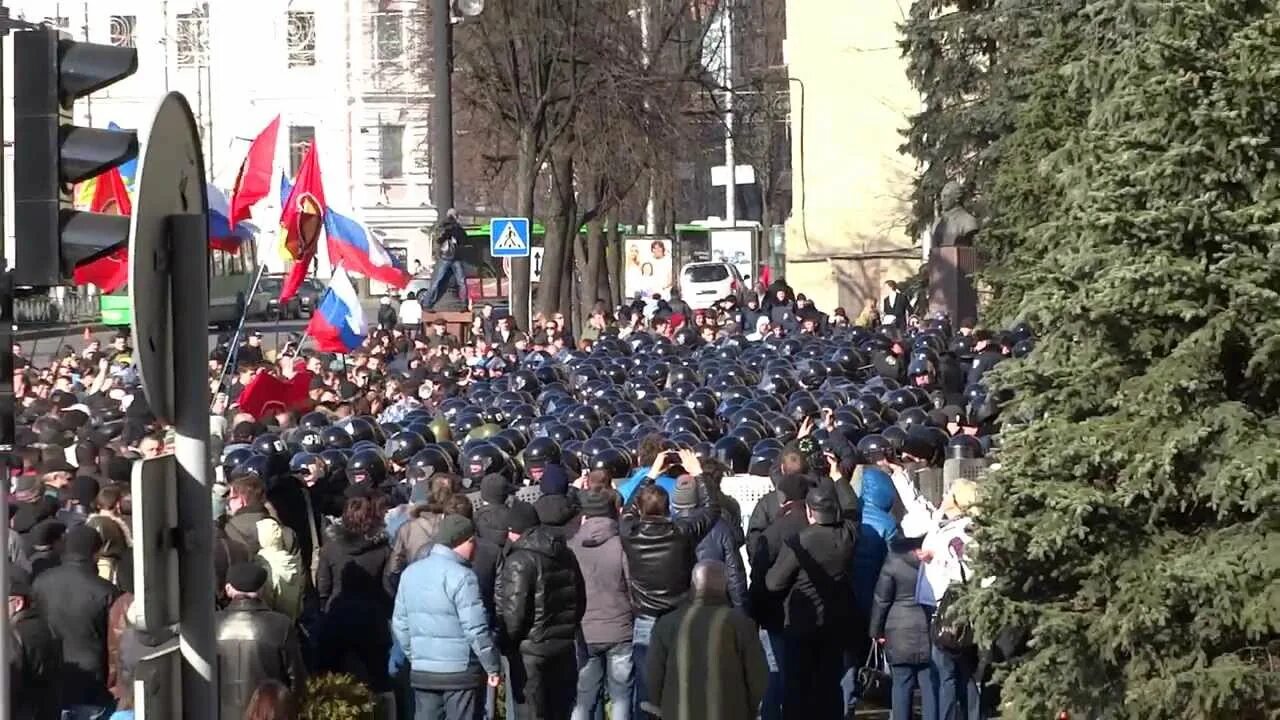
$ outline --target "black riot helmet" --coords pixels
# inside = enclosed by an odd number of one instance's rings
[[[363,440],[373,442],[378,442],[377,438],[380,431],[375,424],[367,419],[362,417],[355,417],[350,419],[349,433],[354,443]]]
[[[222,466],[224,474],[224,478],[230,478],[237,467],[241,465],[247,459],[255,454],[252,448],[248,444],[228,451],[223,455],[222,462]]]
[[[561,445],[551,437],[539,437],[533,439],[524,450],[523,459],[526,470],[536,468],[540,470],[549,464],[559,464],[562,456]]]
[[[336,426],[330,426],[323,429],[322,433],[322,437],[325,448],[330,450],[351,448],[353,444],[352,436],[343,428]]]
[[[264,476],[264,480],[287,473],[289,464],[292,454],[287,446],[279,436],[272,433],[267,433],[257,437],[254,441],[253,446],[254,453],[267,459],[266,469],[268,474]]]
[[[628,477],[632,471],[632,463],[629,453],[622,449],[615,447],[610,447],[598,453],[590,459],[589,466],[591,470],[603,470],[614,480]]]
[[[876,463],[893,457],[893,449],[889,442],[882,434],[869,434],[860,439],[857,445],[858,452],[870,463]]]
[[[921,462],[932,464],[938,459],[942,448],[942,439],[926,426],[917,426],[909,429],[903,441],[901,452],[904,456],[909,455]]]
[[[345,472],[348,462],[348,457],[342,450],[336,449],[326,449],[319,454],[320,459],[325,463],[326,477],[330,479],[345,478]]]
[[[412,457],[426,447],[426,440],[419,434],[409,431],[400,431],[391,436],[387,442],[386,453],[389,460],[397,466],[405,466]]]
[[[477,483],[487,474],[498,474],[504,476],[509,482],[513,480],[514,470],[513,465],[509,457],[499,448],[487,442],[480,442],[470,448],[462,465],[462,473],[463,477]]]
[[[299,422],[299,427],[307,429],[320,429],[328,426],[332,423],[327,415],[318,411],[314,411],[303,415]]]
[[[314,428],[302,428],[295,436],[300,446],[304,452],[317,454],[325,449],[325,445],[322,430]]]
[[[749,446],[740,438],[731,435],[720,438],[712,445],[712,456],[726,465],[733,474],[742,474],[748,471],[751,460],[751,451]]]
[[[380,486],[385,482],[387,475],[386,463],[381,453],[374,448],[360,450],[354,453],[347,464],[346,472],[349,483],[366,485],[372,487]]]
[[[946,444],[946,459],[981,459],[984,455],[983,445],[978,438],[968,435],[959,435],[952,437]]]
[[[252,476],[256,477],[266,483],[275,476],[272,466],[272,459],[268,456],[257,454],[252,454],[235,467],[230,475],[230,479]]]
[[[319,472],[323,476],[327,469],[326,465],[318,454],[307,452],[302,452],[294,455],[290,462],[290,472],[297,474],[310,473],[315,466],[319,466]]]
[[[452,473],[456,470],[453,460],[445,450],[437,445],[426,445],[408,461],[409,470],[408,474],[411,479],[422,479],[437,473]],[[429,468],[431,472],[426,472]]]
[[[773,447],[761,447],[753,451],[749,461],[748,470],[749,474],[759,476],[768,477],[771,473],[780,455],[780,450]]]

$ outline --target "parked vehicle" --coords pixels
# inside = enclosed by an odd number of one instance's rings
[[[679,285],[682,299],[694,310],[707,309],[720,300],[732,295],[740,299],[746,286],[736,266],[726,262],[701,262],[688,264],[682,268]]]
[[[262,319],[279,320],[298,319],[302,317],[302,301],[297,293],[282,305],[279,298],[283,282],[283,276],[264,276],[259,285],[258,294],[266,300]]]

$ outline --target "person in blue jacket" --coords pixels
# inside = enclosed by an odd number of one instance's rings
[[[420,717],[435,717],[447,720],[478,720],[484,713],[483,688],[498,686],[500,665],[499,657],[489,625],[477,578],[469,564],[476,548],[475,529],[471,521],[459,515],[446,515],[440,522],[431,550],[425,558],[408,566],[400,579],[392,619],[392,631],[398,643],[405,651],[410,667],[410,681]]]
[[[668,452],[663,449],[664,438],[657,433],[648,435],[642,439],[637,454],[638,467],[629,478],[619,485],[617,489],[622,498],[623,506],[627,504],[636,491],[643,483],[646,477],[651,478],[670,496],[674,494],[676,487],[676,476],[667,472],[671,457],[675,455],[674,451]]]

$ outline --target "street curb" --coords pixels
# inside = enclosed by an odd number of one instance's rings
[[[100,323],[90,324],[83,323],[58,327],[47,327],[24,330],[16,330],[14,334],[15,341],[39,340],[54,337],[69,337],[82,335],[86,327],[92,333],[105,332],[117,327]]]

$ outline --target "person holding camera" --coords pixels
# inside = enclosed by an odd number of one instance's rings
[[[645,679],[646,657],[652,631],[657,619],[681,606],[687,598],[692,570],[697,561],[697,546],[719,520],[720,506],[700,476],[702,472],[701,464],[691,451],[679,452],[679,465],[684,471],[676,481],[676,492],[682,496],[696,492],[696,508],[673,519],[671,511],[671,495],[652,478],[645,479],[622,512],[619,533],[630,577],[630,599],[634,615],[632,653],[635,672],[633,717],[642,718],[640,705],[648,701]]]

